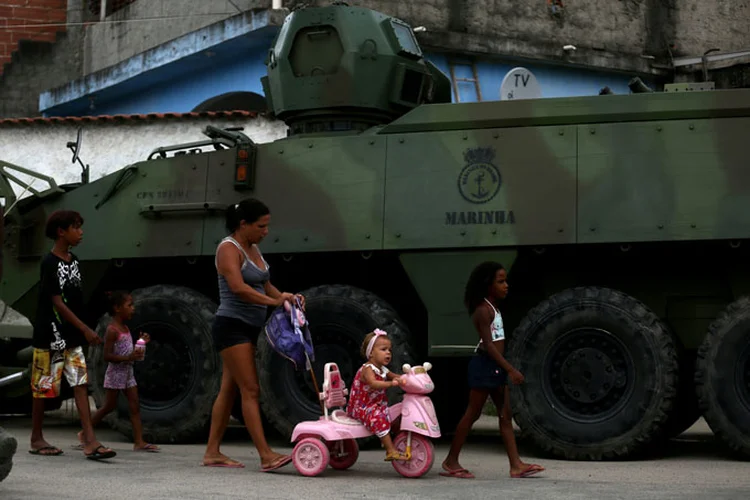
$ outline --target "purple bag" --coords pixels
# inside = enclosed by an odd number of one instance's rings
[[[314,361],[314,350],[308,325],[299,300],[296,297],[294,303],[285,302],[283,306],[275,309],[265,326],[265,335],[272,348],[279,354],[293,363],[296,371],[303,368],[311,369],[310,361]]]

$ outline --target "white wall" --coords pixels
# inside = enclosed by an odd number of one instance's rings
[[[90,165],[90,180],[93,181],[133,163],[146,159],[151,151],[159,147],[208,139],[201,132],[207,124],[222,127],[244,127],[244,133],[257,143],[270,142],[286,136],[287,126],[282,122],[259,117],[254,119],[167,118],[144,121],[131,121],[120,123],[82,122],[83,136],[80,156],[83,162]],[[0,159],[54,178],[58,184],[80,182],[80,164],[71,164],[72,154],[65,143],[75,141],[79,122],[70,123],[19,125],[0,124]],[[43,188],[45,184],[37,180],[33,188]],[[14,184],[14,191],[18,194],[23,190]],[[31,180],[28,176],[17,174],[20,179]]]

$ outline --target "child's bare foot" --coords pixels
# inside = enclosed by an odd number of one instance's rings
[[[204,455],[203,461],[203,465],[207,467],[215,467],[238,468],[244,468],[244,464],[240,462],[234,460],[220,453],[218,454],[208,454]]]
[[[134,444],[134,451],[157,452],[161,451],[159,447],[153,444],[148,443],[144,442]]]
[[[43,439],[39,440],[30,442],[31,447],[29,453],[37,455],[50,456],[55,456],[63,454],[63,451],[56,447],[51,445]]]
[[[79,451],[83,450],[85,446],[84,441],[83,435],[83,431],[79,431],[77,434],[78,441],[79,441],[77,445],[72,445],[72,448]]]

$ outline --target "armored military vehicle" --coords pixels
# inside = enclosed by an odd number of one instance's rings
[[[5,480],[11,471],[13,464],[13,457],[17,450],[17,440],[0,426],[0,481]],[[3,213],[3,208],[0,206],[0,246],[2,246],[4,232]],[[3,330],[6,323],[5,313],[0,319],[0,337],[10,333]],[[2,255],[0,252],[0,279],[2,279]]]
[[[0,427],[0,481],[2,481],[8,477],[12,469],[13,463],[13,457],[17,449],[17,440],[3,429],[4,428]]]
[[[92,182],[61,186],[46,178],[49,187],[19,200],[6,186],[12,166],[3,165],[3,196],[16,207],[7,215],[6,270],[1,297],[24,315],[33,318],[40,257],[49,249],[42,230],[47,215],[63,206],[85,215],[85,241],[78,249],[93,311],[107,289],[132,288],[138,310],[131,329],[149,331],[153,339],[144,362],[136,364],[147,436],[152,440],[179,442],[203,437],[220,380],[221,362],[211,345],[210,324],[216,305],[215,246],[224,235],[223,210],[247,196],[260,197],[272,210],[271,234],[262,244],[278,289],[305,293],[319,371],[325,361],[335,361],[349,381],[362,361],[357,353],[364,335],[376,326],[388,331],[394,342],[393,366],[430,359],[435,367],[435,401],[442,426],[450,431],[465,408],[465,368],[477,341],[461,300],[471,268],[484,260],[499,260],[509,271],[510,294],[503,307],[510,357],[527,381],[512,388],[513,414],[524,435],[553,455],[569,459],[633,458],[683,431],[702,415],[730,449],[750,455],[750,298],[750,209],[750,173],[745,164],[745,143],[750,123],[750,90],[642,92],[638,94],[452,104],[450,80],[425,58],[410,25],[375,11],[339,4],[295,10],[286,19],[267,55],[267,76],[262,79],[270,110],[290,127],[288,138],[258,145],[239,130],[205,129],[206,140],[158,148],[146,159]],[[260,338],[257,357],[264,416],[286,437],[296,422],[315,417],[320,410],[308,373],[295,371]],[[90,361],[96,399],[102,401],[103,362],[99,349],[92,349]],[[125,403],[110,424],[127,434],[129,426]],[[11,339],[15,351],[29,344],[24,340]]]

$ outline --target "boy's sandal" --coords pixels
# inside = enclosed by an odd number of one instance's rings
[[[107,459],[116,456],[116,451],[112,450],[102,452],[101,450],[107,450],[103,445],[99,445],[92,453],[88,454],[84,452],[84,454],[87,459],[96,460]]]
[[[53,446],[45,446],[38,449],[29,449],[29,453],[34,455],[49,456],[58,456],[63,454],[63,450]]]
[[[384,460],[388,462],[395,461],[404,461],[408,460],[408,459],[407,455],[399,452],[395,452],[397,453],[389,453],[387,454],[385,459]]]

